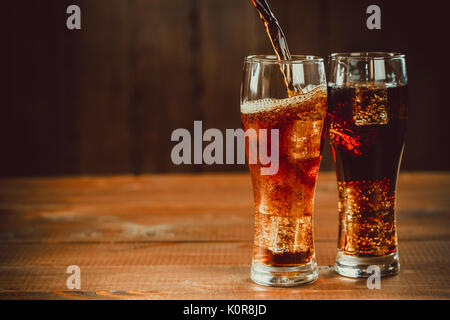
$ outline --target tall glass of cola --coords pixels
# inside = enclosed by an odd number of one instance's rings
[[[314,281],[318,278],[313,239],[313,208],[315,187],[321,158],[325,134],[325,120],[327,108],[326,80],[323,59],[312,56],[293,56],[291,60],[278,60],[276,56],[250,56],[245,59],[241,95],[241,117],[246,139],[246,152],[253,185],[255,226],[251,279],[256,283],[269,286],[291,286]],[[262,150],[270,151],[272,157],[271,170],[267,170],[267,160]],[[286,70],[289,70],[291,85],[286,84]],[[299,88],[293,93],[290,88]]]
[[[396,274],[399,270],[398,247],[395,212],[395,197],[397,178],[403,150],[407,116],[407,81],[405,55],[398,53],[376,52],[364,52],[360,53],[337,53],[330,56],[328,91],[329,110],[328,114],[330,142],[336,167],[339,203],[339,230],[338,249],[335,265],[336,272],[344,276],[353,277],[367,277],[377,271],[383,276]]]

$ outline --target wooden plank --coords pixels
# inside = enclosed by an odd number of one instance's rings
[[[67,242],[176,241],[234,241],[251,239],[253,218],[251,184],[248,174],[216,174],[214,175],[161,175],[134,177],[129,176],[94,178],[87,177],[65,178],[6,179],[0,180],[0,214],[3,222],[0,226],[0,240],[11,242],[31,241],[48,242]],[[399,234],[407,239],[440,238],[449,236],[448,224],[450,203],[447,195],[449,187],[449,174],[410,174],[401,174],[398,193]],[[330,240],[337,238],[337,193],[334,173],[320,173],[318,182],[315,205],[315,218],[316,238]]]
[[[28,297],[46,292],[54,298],[67,297],[78,299],[90,298],[103,299],[115,298],[136,299],[330,299],[429,299],[450,298],[449,259],[450,242],[423,241],[419,242],[403,241],[401,249],[402,270],[398,276],[382,279],[381,290],[368,290],[365,281],[344,278],[336,275],[329,266],[333,263],[336,248],[334,241],[317,242],[318,261],[320,266],[320,279],[313,284],[295,288],[287,289],[260,287],[249,280],[249,268],[251,256],[251,246],[240,243],[201,243],[144,245],[134,244],[84,244],[66,245],[56,244],[43,247],[24,245],[2,246],[1,257],[4,265],[0,267],[0,297],[21,298]],[[65,287],[66,267],[72,264],[77,264],[81,267],[82,287],[81,293],[68,291]]]
[[[336,251],[337,221],[337,198],[334,173],[321,173],[316,194],[315,237],[317,259],[320,266],[320,278],[316,283],[298,288],[286,289],[261,287],[249,281],[252,235],[251,185],[248,174],[160,175],[139,176],[0,179],[0,298],[7,299],[213,299],[449,299],[450,233],[450,206],[448,192],[450,185],[450,173],[405,173],[401,175],[398,193],[398,209],[401,273],[395,277],[382,279],[382,290],[367,290],[364,280],[352,280],[337,276],[331,269]],[[69,292],[65,287],[66,267],[73,264],[80,265],[82,272],[82,290]]]

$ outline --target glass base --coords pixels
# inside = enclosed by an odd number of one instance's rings
[[[289,267],[275,266],[269,266],[263,265],[253,260],[252,264],[250,277],[255,283],[266,286],[290,287],[313,282],[318,278],[317,265],[314,256],[309,263],[302,265]]]
[[[342,252],[338,252],[336,259],[334,268],[337,273],[341,275],[346,277],[357,278],[366,278],[374,274],[374,270],[367,270],[371,266],[378,266],[380,269],[380,276],[382,277],[396,275],[399,271],[400,265],[397,252],[388,256],[378,257],[357,257],[343,254]]]

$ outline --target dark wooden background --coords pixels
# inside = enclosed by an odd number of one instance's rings
[[[239,108],[239,92],[243,57],[249,54],[270,53],[271,49],[258,16],[248,0],[4,0],[1,4],[1,53],[0,176],[95,174],[247,170],[246,166],[176,166],[170,163],[170,133],[177,128],[187,128],[192,131],[194,120],[203,120],[204,128],[216,127],[220,129],[240,127]],[[449,67],[447,53],[444,47],[448,37],[446,2],[431,0],[419,5],[409,1],[392,1],[272,0],[271,4],[286,33],[292,53],[327,56],[330,52],[381,50],[406,52],[410,87],[410,108],[406,150],[402,168],[406,170],[449,170],[449,104],[447,99]],[[66,7],[71,4],[79,4],[82,10],[82,31],[66,30]],[[382,30],[367,30],[365,9],[371,4],[378,4],[382,10]],[[333,167],[328,146],[321,169],[330,171]]]

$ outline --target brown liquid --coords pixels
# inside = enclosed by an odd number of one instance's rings
[[[387,88],[382,84],[373,83],[348,87],[328,87],[329,106],[330,140],[335,162],[338,182],[340,223],[339,230],[339,250],[345,254],[365,257],[384,256],[397,252],[397,239],[394,210],[395,206],[395,193],[398,170],[403,150],[406,121],[407,90],[406,86]]]
[[[251,0],[258,12],[265,26],[267,34],[269,37],[278,60],[290,61],[292,60],[290,52],[288,47],[286,38],[277,20],[266,1],[267,0]],[[284,78],[288,93],[290,97],[297,95],[303,91],[299,85],[294,85],[292,77],[292,65],[288,64],[280,64],[280,68]]]
[[[241,106],[241,118],[244,130],[253,129],[257,132],[261,129],[279,129],[279,171],[273,175],[261,175],[260,170],[262,166],[259,161],[255,164],[249,164],[253,184],[255,219],[254,258],[257,262],[266,265],[290,266],[309,263],[314,254],[312,217],[314,193],[322,152],[325,130],[324,120],[327,108],[327,96],[325,87],[320,86],[306,94],[282,100],[271,100],[267,108],[261,108],[251,113],[244,113],[247,108]],[[269,138],[267,149],[271,149],[271,142]],[[247,144],[246,149],[248,160],[249,148]]]

